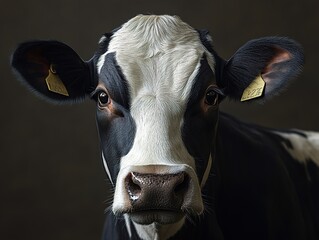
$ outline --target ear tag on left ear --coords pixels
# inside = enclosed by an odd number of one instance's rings
[[[244,91],[242,95],[241,100],[242,102],[245,101],[252,99],[257,98],[261,96],[262,96],[264,88],[265,88],[265,83],[263,79],[262,78],[261,74],[257,76],[257,78],[253,80],[250,84]]]
[[[64,84],[60,78],[59,77],[54,68],[52,64],[51,63],[49,71],[49,75],[47,76],[45,80],[49,91],[57,93],[65,96],[69,96],[68,92]]]

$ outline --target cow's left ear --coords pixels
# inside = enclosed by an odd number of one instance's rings
[[[231,99],[244,101],[245,100],[263,101],[274,95],[276,95],[287,86],[288,82],[296,77],[301,71],[304,61],[303,51],[300,45],[296,42],[288,38],[272,37],[267,37],[249,41],[238,50],[225,64],[222,75],[221,84],[225,89],[225,92]]]
[[[84,99],[85,95],[91,93],[95,88],[96,84],[94,63],[93,59],[87,62],[83,61],[74,50],[65,44],[57,41],[33,41],[20,44],[13,54],[11,60],[11,65],[21,81],[26,84],[36,93],[44,98],[56,103],[73,102]]]

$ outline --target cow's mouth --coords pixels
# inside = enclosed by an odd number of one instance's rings
[[[131,220],[138,224],[147,225],[154,223],[165,224],[171,224],[179,221],[184,217],[184,213],[180,211],[166,210],[154,209],[156,210],[146,210],[133,212],[129,213]]]

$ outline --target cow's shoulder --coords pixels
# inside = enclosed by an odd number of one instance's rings
[[[216,149],[215,168],[220,180],[218,195],[218,214],[223,232],[228,232],[231,228],[248,236],[268,234],[274,237],[286,236],[290,239],[301,239],[304,235],[316,236],[316,231],[319,213],[319,169],[318,165],[319,133],[296,130],[276,130],[242,122],[231,116],[223,113],[220,115],[219,128],[216,143]],[[245,224],[249,224],[254,231],[245,233]],[[231,233],[229,237],[234,237]]]

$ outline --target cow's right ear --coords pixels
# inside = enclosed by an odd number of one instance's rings
[[[49,100],[57,103],[74,102],[84,99],[85,95],[88,94],[94,90],[97,84],[94,60],[93,59],[87,62],[83,61],[74,50],[65,44],[57,41],[33,41],[20,44],[13,54],[12,56],[11,63],[12,67],[20,80],[32,89],[35,93]]]

